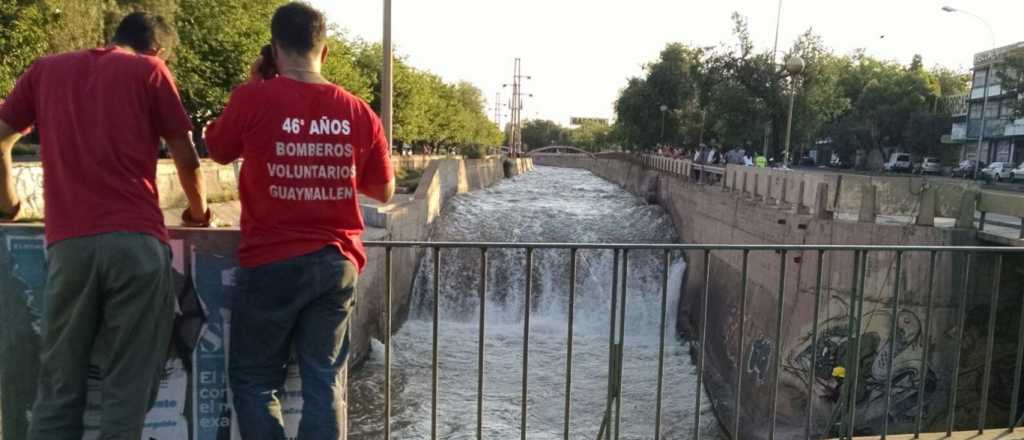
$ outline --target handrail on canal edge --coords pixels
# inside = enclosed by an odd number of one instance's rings
[[[742,254],[738,350],[744,351],[749,259],[752,252],[777,253],[779,274],[774,353],[782,353],[787,254],[792,253],[817,253],[813,328],[811,338],[812,356],[808,372],[813,375],[818,363],[818,345],[824,257],[837,253],[852,253],[851,290],[847,351],[860,359],[865,283],[869,271],[868,256],[879,253],[894,253],[896,271],[899,275],[906,253],[927,253],[929,264],[926,314],[923,339],[927,341],[931,330],[937,257],[942,254],[963,255],[966,260],[957,316],[957,340],[946,428],[946,436],[954,435],[958,385],[972,260],[982,255],[994,255],[994,274],[990,305],[984,375],[977,431],[984,433],[993,359],[996,309],[998,304],[1003,257],[1024,254],[1024,248],[975,246],[791,245],[639,244],[368,241],[366,247],[385,249],[384,353],[384,439],[391,439],[391,403],[392,255],[393,249],[416,248],[430,251],[434,276],[432,282],[433,308],[431,438],[438,439],[438,342],[440,255],[446,249],[476,249],[480,250],[479,333],[476,414],[476,439],[483,439],[484,342],[488,252],[493,249],[525,250],[526,284],[524,315],[520,437],[527,439],[528,362],[534,251],[549,249],[566,250],[570,255],[570,276],[567,315],[567,334],[563,439],[573,438],[570,426],[574,311],[578,252],[589,250],[613,251],[614,260],[609,333],[609,377],[605,411],[598,439],[619,439],[620,392],[622,388],[622,363],[629,255],[630,251],[663,251],[660,305],[660,326],[655,425],[655,439],[661,439],[662,403],[669,267],[674,252],[685,251],[698,252],[704,263],[704,285],[701,303],[696,362],[697,378],[692,439],[701,439],[701,402],[704,374],[712,253],[738,252]],[[844,365],[850,379],[843,383],[837,423],[820,433],[814,425],[813,405],[808,404],[803,437],[807,439],[833,436],[848,439],[856,435],[856,396],[849,390],[857,390],[860,364],[847,358]],[[1018,415],[1024,341],[1024,318],[1019,324],[1012,400],[1006,432],[1012,432],[1022,421]],[[776,354],[771,379],[771,410],[769,416],[768,439],[776,437],[779,384],[782,356]],[[894,358],[901,290],[900,279],[897,275],[892,288],[888,343],[890,360]],[[734,419],[726,422],[733,433],[741,433],[742,368],[736,368]],[[913,438],[921,436],[924,411],[925,380],[920,380]],[[891,413],[894,362],[887,362],[884,415]],[[814,398],[815,381],[813,376],[807,380],[807,403]],[[930,344],[926,343],[921,357],[922,371],[927,371]],[[889,427],[886,415],[880,438],[887,438]]]

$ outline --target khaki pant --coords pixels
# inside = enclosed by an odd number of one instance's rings
[[[140,440],[145,416],[155,399],[168,347],[174,314],[169,247],[152,236],[138,233],[109,233],[60,241],[47,250],[48,275],[44,293],[43,329],[38,389],[29,431],[29,440],[80,439],[82,435],[89,363],[94,354],[100,360],[102,408],[100,440]]]

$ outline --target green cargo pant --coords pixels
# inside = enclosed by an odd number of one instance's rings
[[[81,439],[83,429],[83,412],[86,405],[88,368],[93,354],[100,360],[102,408],[99,438],[103,440],[137,440],[141,438],[144,419],[156,396],[169,343],[175,305],[172,289],[170,250],[164,243],[149,235],[134,233],[110,233],[61,241],[48,248],[47,255],[48,274],[45,288],[40,368],[37,394],[30,418],[29,440]]]

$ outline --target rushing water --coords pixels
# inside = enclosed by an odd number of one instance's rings
[[[539,167],[535,171],[485,190],[459,195],[450,202],[431,235],[434,241],[669,243],[678,240],[670,219],[660,207],[648,204],[586,171]],[[442,439],[475,439],[479,333],[480,249],[455,249],[441,251],[440,285],[438,431]],[[483,430],[485,438],[508,439],[520,436],[524,313],[526,291],[525,250],[498,250],[488,252],[484,350]],[[564,415],[569,279],[569,250],[536,250],[535,254],[530,313],[527,434],[530,439],[562,439]],[[595,438],[605,411],[608,377],[610,308],[613,260],[612,251],[580,250],[578,256],[573,349],[571,438]],[[651,439],[654,432],[661,296],[664,253],[651,251],[631,251],[629,255],[620,439]],[[422,260],[414,286],[410,318],[392,340],[393,439],[430,438],[433,288],[433,261],[429,254]],[[663,438],[692,438],[696,384],[686,342],[675,336],[675,315],[684,266],[678,255],[670,257],[662,426]],[[379,439],[383,424],[383,347],[376,342],[369,362],[351,376],[350,423],[353,439]],[[703,391],[701,429],[707,439],[721,436]]]

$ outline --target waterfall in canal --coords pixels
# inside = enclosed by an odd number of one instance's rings
[[[548,243],[672,243],[678,240],[670,218],[659,206],[649,204],[584,170],[537,167],[535,171],[487,189],[454,197],[436,223],[431,241],[543,242]],[[439,366],[438,415],[439,437],[447,439],[475,439],[477,404],[481,253],[479,249],[441,249],[439,272]],[[520,437],[524,316],[527,290],[526,250],[493,249],[488,252],[485,312],[483,417],[485,438],[503,439]],[[530,440],[563,438],[570,269],[569,250],[539,249],[534,251],[528,362],[527,433]],[[651,439],[654,433],[662,285],[665,263],[665,251],[631,250],[628,255],[625,338],[622,383],[620,439]],[[605,410],[608,380],[610,307],[613,280],[613,252],[609,250],[579,250],[577,255],[571,411],[571,438],[596,438]],[[430,438],[432,343],[434,299],[434,258],[428,251],[422,259],[415,279],[409,319],[392,340],[393,439]],[[691,438],[693,431],[693,414],[696,401],[696,379],[686,342],[676,336],[675,325],[680,288],[685,267],[680,254],[669,254],[668,289],[662,423],[663,438]],[[383,376],[382,347],[377,343],[369,363],[350,378],[350,435],[355,439],[380,439],[384,400],[380,393]],[[701,429],[707,439],[722,436],[702,390]]]

